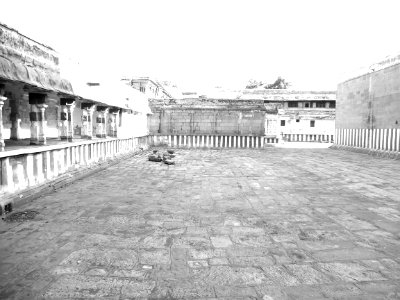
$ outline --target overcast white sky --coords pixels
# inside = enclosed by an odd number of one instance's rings
[[[343,73],[371,64],[391,54],[400,53],[400,0],[394,0],[345,0],[265,1],[249,0],[238,1],[232,0],[148,0],[130,1],[114,0],[110,1],[68,0],[14,0],[2,1],[0,21],[37,41],[47,44],[65,56],[70,57],[91,69],[96,75],[104,73],[114,76],[153,76],[160,79],[176,81],[184,89],[218,85],[228,87],[242,88],[249,79],[272,81],[278,76],[284,77],[297,89],[334,90]]]

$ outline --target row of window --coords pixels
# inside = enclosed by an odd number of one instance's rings
[[[315,127],[315,120],[310,120],[310,127]],[[286,120],[281,120],[281,124],[279,125],[284,126],[286,125]],[[296,119],[296,122],[300,122],[300,119]]]
[[[317,101],[319,102],[304,102],[303,108],[310,108],[314,107],[319,108],[335,108],[335,102],[333,101],[326,102],[322,101]],[[288,107],[295,108],[299,107],[299,102],[295,101],[289,101],[288,103]],[[326,103],[328,103],[328,107],[327,105]],[[312,104],[315,103],[315,105]]]

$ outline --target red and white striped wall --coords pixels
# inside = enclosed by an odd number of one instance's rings
[[[279,139],[275,138],[269,138],[262,136],[227,136],[205,135],[176,135],[158,136],[156,135],[152,137],[154,146],[162,146],[190,148],[263,148],[267,144],[277,143]]]
[[[333,143],[334,141],[334,135],[330,135],[312,134],[283,134],[283,137],[284,141],[291,142],[322,142]]]
[[[339,146],[343,146],[359,148],[374,150],[400,152],[400,129],[390,128],[392,129],[336,129],[335,145]]]

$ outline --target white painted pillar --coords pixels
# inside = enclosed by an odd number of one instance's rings
[[[89,163],[89,145],[85,145],[87,144],[83,145],[84,147],[84,159],[86,164],[88,165]]]
[[[396,138],[395,151],[399,152],[400,150],[400,130],[398,127],[396,130]]]
[[[51,151],[47,151],[44,153],[45,165],[44,169],[45,179],[51,179],[53,177],[53,173],[51,167]]]
[[[360,142],[360,146],[361,148],[365,148],[365,143],[364,145],[365,141],[365,129],[360,129],[360,135],[361,133]]]
[[[204,142],[205,137],[203,134],[201,137],[201,147],[204,147],[205,145],[205,140]]]
[[[66,164],[66,170],[68,170],[70,168],[71,164],[71,159],[70,150],[72,149],[68,148],[65,148],[64,152],[65,150]]]
[[[388,131],[385,127],[385,129],[382,129],[383,135],[383,139],[382,144],[383,150],[387,151],[388,149],[387,136],[388,138]]]
[[[388,141],[387,146],[387,150],[389,151],[393,151],[392,144],[393,146],[392,135],[392,130],[391,128],[386,130],[388,131],[387,135],[388,139],[386,140]]]
[[[1,161],[1,165],[2,175],[0,179],[1,181],[0,186],[2,186],[2,190],[10,192],[13,192],[15,188],[14,186],[13,171],[12,165],[11,165],[9,157],[5,157],[0,160]]]
[[[45,179],[43,171],[43,154],[41,153],[37,153],[35,156],[35,162],[36,166],[37,174],[36,178],[38,183],[42,183],[44,180]]]
[[[34,175],[34,159],[33,154],[27,154],[26,157],[26,162],[25,167],[27,179],[28,186],[34,186],[36,183],[36,179]]]

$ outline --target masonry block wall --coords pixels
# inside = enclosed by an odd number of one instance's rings
[[[150,101],[150,106],[153,113],[149,118],[149,130],[151,135],[224,135],[263,136],[265,131],[265,108],[262,101],[207,99],[159,100],[154,99]]]
[[[360,147],[374,150],[393,151],[399,151],[400,134],[400,56],[377,64],[371,68],[370,72],[361,75],[346,81],[338,85],[337,96],[336,131],[337,135],[336,144],[341,146]]]
[[[337,96],[337,109],[336,128],[363,128],[367,129],[380,128],[400,128],[400,62],[399,64],[349,80],[338,85]]]

